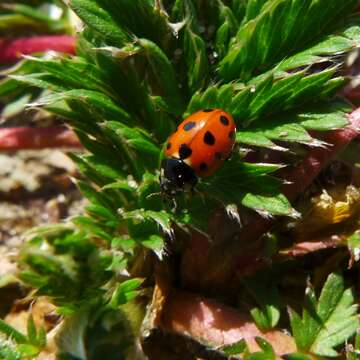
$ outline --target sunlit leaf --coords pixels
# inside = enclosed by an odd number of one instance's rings
[[[330,274],[321,292],[319,299],[317,300],[312,289],[308,288],[306,294],[306,307],[304,308],[302,318],[297,313],[292,310],[290,312],[291,325],[296,343],[299,350],[320,356],[325,356],[334,357],[338,355],[337,351],[333,348],[341,344],[353,335],[359,327],[359,320],[356,313],[357,307],[351,289],[345,289],[343,278],[338,274]]]

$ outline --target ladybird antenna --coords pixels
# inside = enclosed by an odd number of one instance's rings
[[[178,205],[175,198],[173,198],[171,199],[172,205],[171,203],[172,211],[174,214],[175,214],[177,210]]]

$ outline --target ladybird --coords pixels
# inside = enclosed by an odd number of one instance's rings
[[[189,116],[179,125],[177,129],[169,138],[166,145],[165,158],[162,163],[160,178],[161,191],[166,194],[172,196],[176,195],[184,191],[192,190],[198,182],[198,178],[207,177],[211,175],[221,166],[223,162],[229,158],[234,147],[236,134],[236,126],[232,116],[228,113],[220,109],[207,109],[197,112]]]

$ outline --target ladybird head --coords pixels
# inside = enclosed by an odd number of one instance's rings
[[[192,189],[196,185],[197,181],[197,177],[194,172],[192,168],[183,161],[183,160],[175,158],[166,158],[162,163],[160,178],[160,182],[161,192],[165,194],[170,196],[174,196],[187,190]]]

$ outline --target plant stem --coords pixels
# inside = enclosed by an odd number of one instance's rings
[[[75,39],[73,36],[59,35],[47,36],[39,36],[10,39],[0,39],[0,63],[5,64],[10,64],[16,62],[24,55],[28,55],[45,52],[51,50],[71,54],[75,54]]]
[[[73,148],[77,148],[82,147],[74,132],[64,127],[58,126],[57,127],[39,128],[20,127],[12,128],[4,128],[0,129],[0,151],[9,151],[29,149],[56,148],[62,147]]]

